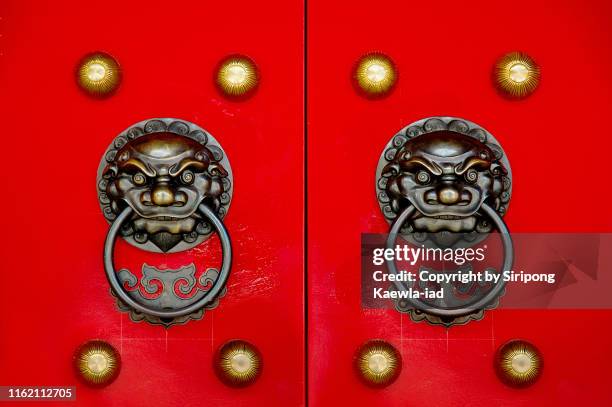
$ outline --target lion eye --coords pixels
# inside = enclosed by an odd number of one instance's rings
[[[467,182],[472,183],[476,182],[478,179],[478,173],[474,168],[470,169],[466,172],[464,177]]]
[[[180,178],[183,183],[187,185],[191,184],[194,180],[195,177],[193,172],[188,170],[186,170],[182,172]]]
[[[430,175],[427,171],[421,170],[416,174],[416,179],[419,184],[424,185],[428,184],[431,180],[431,176]]]
[[[146,176],[140,172],[133,175],[132,179],[135,185],[144,185],[146,182]]]

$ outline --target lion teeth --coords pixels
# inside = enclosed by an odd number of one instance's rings
[[[156,220],[165,221],[172,221],[180,219],[178,218],[167,216],[157,216],[150,219]]]

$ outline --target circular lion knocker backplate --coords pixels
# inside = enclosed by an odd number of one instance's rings
[[[104,266],[113,294],[117,297],[119,309],[130,313],[131,320],[138,321],[145,320],[154,324],[170,325],[201,318],[206,310],[214,308],[226,290],[225,285],[229,276],[232,258],[231,240],[222,220],[230,205],[233,181],[230,165],[222,148],[211,135],[193,123],[170,118],[144,120],[127,129],[115,138],[105,153],[99,167],[97,182],[100,206],[110,226],[104,246]],[[221,267],[203,270],[193,263],[174,269],[159,269],[144,263],[139,273],[126,269],[114,270],[114,245],[120,235],[130,244],[140,249],[153,252],[173,253],[190,249],[206,240],[214,231],[219,235],[222,252]]]
[[[496,228],[500,232],[505,253],[503,268],[511,267],[513,256],[512,242],[502,218],[506,211],[511,195],[512,177],[507,157],[497,140],[485,129],[470,121],[453,117],[431,117],[414,122],[402,129],[387,143],[379,160],[376,172],[376,194],[382,213],[392,226],[390,235],[398,235],[407,241],[417,244],[429,243],[444,247],[464,247],[477,244]],[[464,304],[455,308],[436,309],[414,300],[411,305],[404,301],[396,301],[396,308],[401,312],[408,312],[414,321],[426,320],[435,324],[451,325],[465,323],[472,319],[482,318],[484,310],[496,306],[505,286],[499,284],[481,298],[466,299]],[[387,245],[391,248],[395,236],[390,236]],[[388,269],[395,271],[395,265],[391,262]]]

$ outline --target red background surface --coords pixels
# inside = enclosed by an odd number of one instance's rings
[[[612,6],[608,1],[532,1],[528,2],[474,1],[309,1],[308,19],[308,116],[309,310],[309,392],[312,405],[490,406],[611,405],[610,382],[612,313],[605,311],[490,311],[482,321],[448,329],[414,322],[392,310],[361,310],[360,305],[360,232],[386,233],[388,226],[379,210],[374,190],[376,164],[385,144],[402,127],[425,116],[448,115],[466,118],[486,128],[500,141],[509,158],[513,173],[513,195],[505,221],[512,232],[612,231],[607,178],[612,144],[608,129],[612,86],[612,54],[610,50]],[[491,368],[495,349],[513,337],[531,340],[543,353],[545,365],[541,380],[529,389],[516,390],[503,386]],[[374,390],[361,385],[352,369],[352,358],[359,345],[370,338],[384,338],[402,350],[403,370],[397,381],[385,389]],[[542,84],[532,97],[519,102],[502,99],[491,84],[491,68],[499,56],[514,50],[524,50],[542,66]],[[350,84],[351,67],[362,54],[376,50],[386,53],[396,62],[400,77],[395,92],[383,100],[371,101],[358,96]]]
[[[0,5],[0,110],[3,121],[1,182],[4,190],[0,204],[4,234],[0,239],[0,385],[72,385],[77,382],[69,364],[74,348],[92,337],[108,340],[121,350],[124,368],[116,382],[101,391],[78,386],[76,405],[141,405],[153,401],[159,405],[297,405],[303,401],[303,265],[302,3],[298,2],[215,1],[149,2],[3,1]],[[362,311],[359,302],[359,233],[387,231],[374,194],[374,168],[384,145],[395,132],[412,121],[432,115],[453,115],[472,120],[490,130],[505,148],[513,168],[513,197],[505,220],[512,231],[612,231],[612,219],[606,210],[611,195],[605,187],[611,143],[607,128],[611,103],[610,5],[604,1],[532,1],[527,4],[488,1],[386,2],[309,0],[309,136],[309,322],[310,400],[312,405],[532,405],[605,404],[612,401],[608,391],[612,316],[608,311],[493,311],[482,321],[450,329],[414,323],[393,311]],[[226,222],[234,243],[236,256],[226,298],[203,321],[168,329],[135,323],[116,311],[102,270],[101,249],[107,226],[99,210],[95,192],[96,168],[103,151],[115,135],[136,121],[158,116],[183,118],[200,124],[221,142],[235,171],[235,194]],[[541,380],[528,390],[511,390],[496,380],[491,364],[494,350],[507,339],[525,337],[542,349],[546,366]],[[239,390],[226,388],[213,375],[210,365],[213,350],[232,337],[256,343],[264,355],[264,374],[254,386]],[[542,85],[530,99],[514,103],[499,96],[490,83],[490,69],[496,58],[517,48],[531,54],[542,67]],[[400,348],[405,365],[397,382],[382,391],[363,387],[352,370],[352,354],[363,341],[382,337]],[[104,50],[116,56],[125,71],[120,92],[106,101],[91,100],[77,90],[73,77],[74,64],[87,52]],[[393,95],[373,102],[357,95],[350,84],[350,70],[356,59],[372,49],[385,52],[396,61],[401,78]],[[228,102],[215,91],[211,79],[217,61],[236,51],[254,58],[263,75],[258,93],[243,103]],[[129,262],[139,255],[122,245],[117,254]]]
[[[304,401],[303,260],[303,8],[301,2],[272,2],[277,14],[268,13],[260,2],[240,1],[191,1],[172,2],[132,1],[4,1],[0,2],[0,109],[3,125],[1,182],[5,189],[0,200],[3,230],[0,240],[0,385],[76,385],[71,366],[72,353],[79,344],[94,337],[108,341],[119,349],[124,363],[118,379],[107,388],[93,390],[77,383],[77,406],[106,406],[299,405]],[[207,130],[224,146],[234,172],[234,196],[225,223],[232,237],[235,257],[226,295],[215,310],[205,315],[203,320],[169,328],[134,323],[116,309],[102,267],[102,245],[108,227],[99,209],[96,194],[96,174],[99,161],[111,140],[131,124],[152,117],[176,117],[195,122]],[[264,356],[263,374],[253,386],[239,390],[226,387],[212,374],[212,352],[233,337],[254,343]],[[79,91],[73,77],[75,65],[84,54],[101,49],[114,55],[123,67],[124,82],[116,95],[104,101],[92,100]],[[262,70],[259,91],[246,102],[229,102],[214,89],[212,78],[216,63],[233,52],[249,55]],[[117,251],[118,266],[145,258],[155,265],[181,263],[177,256],[147,256],[123,244]],[[182,255],[183,264],[207,258],[197,251]]]

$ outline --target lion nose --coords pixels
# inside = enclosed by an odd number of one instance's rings
[[[174,193],[167,183],[158,183],[154,188],[152,192],[152,200],[155,205],[162,206],[169,206],[173,204],[175,200]]]
[[[460,197],[459,191],[454,186],[450,185],[446,185],[438,190],[438,201],[446,205],[450,205],[455,204],[459,201]]]

